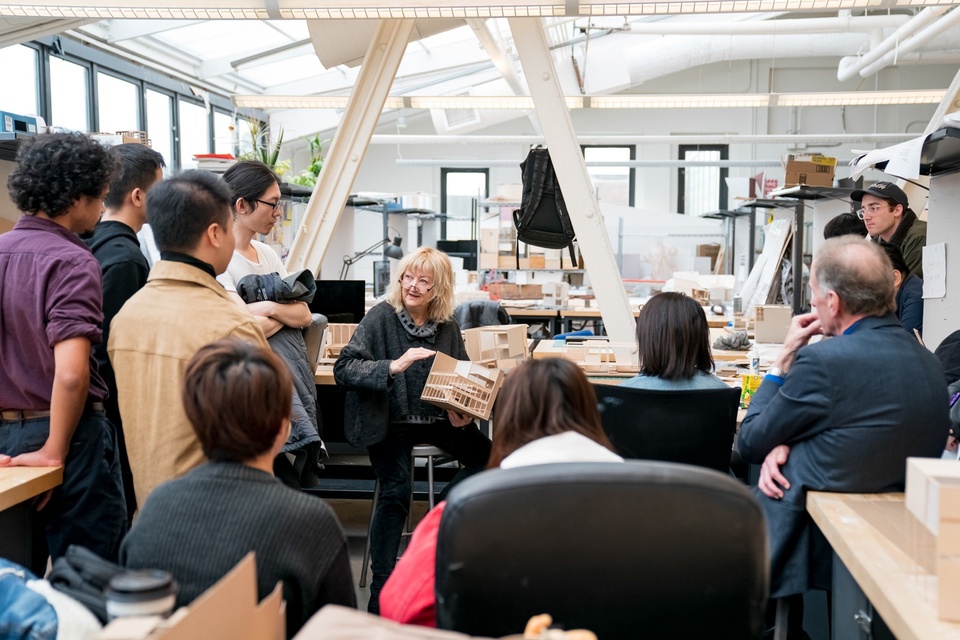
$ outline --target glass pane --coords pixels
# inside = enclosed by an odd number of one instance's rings
[[[148,89],[146,93],[146,114],[147,120],[146,129],[152,148],[161,154],[167,164],[165,174],[174,170],[173,145],[172,98],[163,93]]]
[[[234,153],[235,142],[237,134],[235,124],[232,115],[216,111],[214,113],[214,153]]]
[[[139,87],[132,83],[107,74],[97,72],[99,131],[111,133],[119,131],[140,131],[139,116]]]
[[[486,174],[482,172],[451,172],[446,174],[446,200],[444,213],[448,214],[446,239],[453,240],[470,239],[472,235],[471,208],[473,199],[484,199],[486,195]]]
[[[181,166],[182,170],[195,169],[197,165],[193,158],[194,154],[202,154],[209,153],[209,129],[207,113],[203,106],[179,100],[179,116],[180,120],[179,141],[179,147],[181,159]]]
[[[83,66],[52,56],[49,58],[51,83],[51,120],[50,125],[85,132],[90,130],[88,104],[89,100],[88,87],[88,69]]]
[[[684,213],[691,215],[701,215],[717,209],[720,205],[720,178],[721,170],[719,166],[694,166],[685,168],[685,176]],[[721,159],[721,153],[717,150],[687,150],[684,155],[684,159],[699,161],[717,161]]]
[[[7,90],[0,93],[0,110],[22,115],[37,115],[38,111],[37,51],[22,44],[0,49],[0,69],[4,69],[4,77],[3,81],[6,87],[16,87],[17,91]]]
[[[630,166],[616,166],[592,167],[588,166],[587,169],[590,176],[599,202],[630,206]],[[631,152],[630,147],[588,147],[584,149],[585,161],[618,162],[629,161]]]

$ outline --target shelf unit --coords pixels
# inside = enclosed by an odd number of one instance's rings
[[[749,217],[748,263],[747,267],[748,271],[752,269],[755,261],[756,209],[738,209],[736,210],[719,210],[703,214],[703,218],[723,220],[725,225],[726,247],[725,251],[728,261],[727,273],[733,274],[736,267],[735,261],[736,241],[736,222],[738,218]]]
[[[803,243],[802,238],[804,226],[804,204],[803,200],[791,198],[765,198],[751,200],[743,203],[741,208],[752,209],[792,209],[794,213],[793,224],[793,235],[792,270],[794,286],[791,306],[794,314],[798,314],[802,312],[804,305],[804,290],[802,278]]]

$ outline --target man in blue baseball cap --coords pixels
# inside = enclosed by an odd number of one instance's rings
[[[857,212],[858,217],[863,221],[872,240],[881,244],[890,243],[899,247],[910,272],[922,278],[922,247],[926,245],[927,223],[918,219],[917,215],[910,209],[908,199],[904,191],[891,182],[880,181],[865,189],[852,191],[851,200],[861,203],[861,207]]]

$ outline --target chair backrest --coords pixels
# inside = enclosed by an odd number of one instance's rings
[[[327,319],[324,315],[317,313],[313,313],[310,325],[303,329],[303,333],[306,349],[307,360],[312,369],[316,369],[319,359],[321,349],[323,344],[324,334],[328,325]]]
[[[762,629],[769,579],[766,529],[759,504],[744,486],[723,474],[686,465],[631,461],[623,463],[562,463],[486,471],[459,484],[450,493],[439,529],[436,570],[437,626],[476,635],[500,636],[521,631],[530,616],[548,612],[564,629],[587,628],[602,638],[728,639],[757,637]]]
[[[511,320],[509,314],[501,305],[499,301],[481,300],[471,300],[457,305],[453,315],[462,330],[486,326],[496,326],[510,324]]]
[[[617,451],[626,458],[686,463],[709,468],[723,472],[728,470],[735,431],[740,392],[739,388],[680,391],[656,391],[608,385],[594,385],[604,430]]]

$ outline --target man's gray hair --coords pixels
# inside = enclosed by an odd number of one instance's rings
[[[860,316],[881,316],[893,313],[896,309],[892,266],[884,251],[874,243],[852,236],[843,236],[827,240],[820,248],[813,263],[814,277],[822,295],[833,290],[842,302],[847,313]]]

